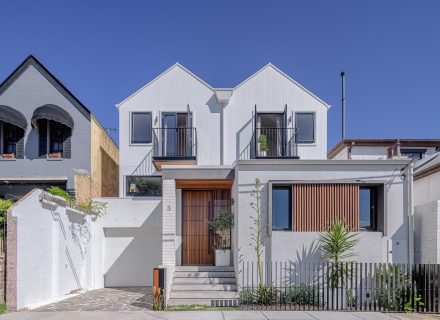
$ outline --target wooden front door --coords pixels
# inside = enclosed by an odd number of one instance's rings
[[[213,195],[213,191],[188,191],[184,190],[182,193],[182,213],[183,217],[182,236],[182,254],[183,258],[182,261],[183,265],[214,265],[213,235],[210,230],[209,221],[211,217]]]

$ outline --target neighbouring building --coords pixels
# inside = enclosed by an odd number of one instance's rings
[[[135,205],[136,199],[153,201],[153,206],[143,205],[145,211],[136,218],[139,226],[147,225],[157,209],[161,210],[161,231],[153,236],[161,253],[161,266],[166,269],[167,302],[171,304],[208,303],[213,299],[232,299],[237,297],[236,277],[241,274],[244,262],[256,260],[255,251],[251,246],[255,212],[250,205],[256,178],[261,181],[261,200],[264,249],[263,253],[264,261],[282,261],[297,262],[322,261],[317,241],[320,233],[336,219],[344,219],[353,231],[359,231],[360,240],[356,249],[358,262],[413,262],[413,228],[412,205],[409,200],[412,192],[412,166],[408,157],[392,157],[388,160],[374,158],[341,156],[338,160],[327,160],[327,113],[330,106],[273,65],[269,64],[233,88],[214,88],[177,63],[116,106],[120,116],[120,196]],[[146,284],[145,271],[157,266],[156,262],[151,264],[144,246],[133,245],[120,235],[134,239],[139,238],[140,228],[127,228],[122,221],[105,228],[104,246],[122,252],[117,260],[112,249],[104,253],[111,256],[102,273],[112,272],[111,283],[104,276],[103,285],[122,286],[137,279],[139,284]],[[231,267],[224,269],[213,269],[215,237],[208,223],[223,208],[234,213],[235,225],[231,234]],[[181,280],[193,272],[204,271],[227,272],[212,281],[219,284],[219,278],[226,278],[230,286],[203,292],[203,281]],[[383,146],[385,157],[389,148],[396,142],[389,142],[389,146]],[[190,291],[180,284],[184,283],[195,285]],[[117,264],[125,268],[112,268]]]
[[[440,139],[344,139],[335,145],[328,153],[328,159],[340,160],[349,159],[375,160],[378,159],[409,158],[415,160],[419,160],[432,155],[440,150]]]
[[[58,186],[75,196],[79,202],[97,196],[116,196],[118,192],[118,165],[119,159],[118,148],[90,111],[51,73],[34,56],[28,56],[0,85],[0,198],[19,198],[34,188],[46,188],[50,186]]]

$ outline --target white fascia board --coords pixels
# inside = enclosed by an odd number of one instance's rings
[[[308,160],[277,159],[258,159],[254,160],[238,160],[236,165],[301,165],[333,165],[337,166],[362,165],[368,166],[375,165],[388,165],[392,166],[399,165],[405,165],[410,164],[411,160],[355,160]]]
[[[322,104],[328,109],[332,106],[331,105],[327,103],[313,93],[288,75],[271,63],[268,63],[268,64],[260,69],[245,80],[240,83],[232,90],[236,90],[244,84],[249,81],[260,73],[267,68],[270,67],[272,68],[283,76],[303,90],[317,100]]]
[[[34,177],[0,177],[0,180],[3,181],[66,181],[68,180],[67,177],[49,177],[51,176],[38,177],[32,176]]]
[[[178,67],[180,68],[212,91],[215,92],[215,89],[206,82],[197,76],[179,63],[178,62],[160,74],[152,80],[133,93],[128,97],[119,103],[115,105],[117,109],[122,104],[129,100],[134,96],[136,95],[144,89],[149,86],[170,71],[175,68]]]

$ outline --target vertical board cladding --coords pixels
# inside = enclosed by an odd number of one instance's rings
[[[329,227],[333,221],[338,219],[344,220],[352,231],[359,231],[359,185],[353,184],[295,184],[293,187],[293,231],[312,232],[317,232],[322,231]]]

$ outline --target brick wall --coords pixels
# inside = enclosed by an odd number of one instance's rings
[[[91,197],[91,180],[90,175],[85,174],[81,174],[75,173],[74,179],[76,194],[76,199],[77,203],[81,203],[89,201]]]

